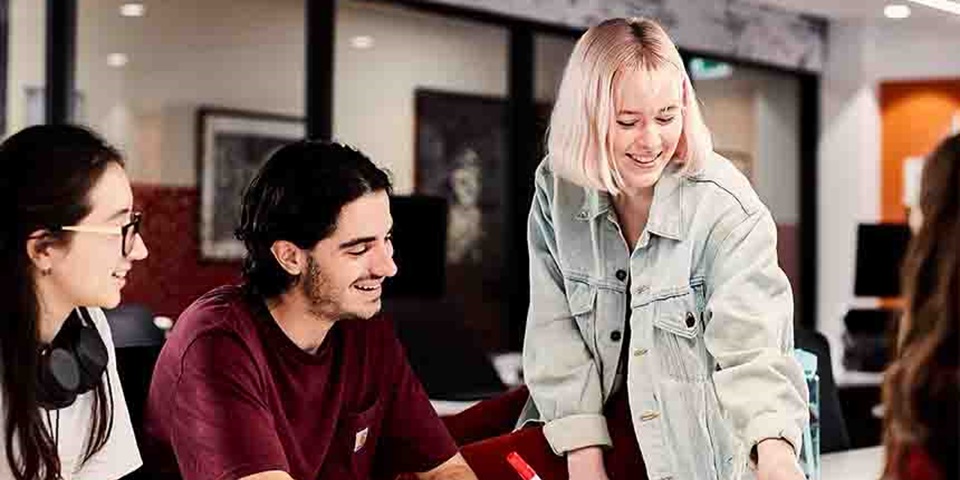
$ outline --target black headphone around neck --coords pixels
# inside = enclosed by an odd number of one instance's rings
[[[37,383],[38,387],[37,398],[41,407],[48,410],[56,410],[68,407],[74,403],[77,397],[95,388],[101,380],[109,359],[108,351],[86,308],[76,308],[68,317],[61,329],[51,343],[42,347],[39,354]]]

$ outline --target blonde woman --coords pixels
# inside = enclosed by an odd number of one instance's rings
[[[538,167],[528,227],[531,297],[523,354],[524,372],[531,397],[521,421],[544,421],[543,434],[555,454],[565,456],[570,479],[607,479],[602,450],[612,444],[603,406],[624,398],[648,479],[725,479],[739,476],[745,465],[752,464],[761,480],[802,479],[796,459],[807,418],[807,392],[801,369],[793,357],[793,299],[787,278],[777,264],[775,222],[750,185],[729,161],[715,154],[692,87],[676,47],[657,23],[647,19],[610,19],[590,29],[578,41],[565,70],[550,123],[547,159]]]

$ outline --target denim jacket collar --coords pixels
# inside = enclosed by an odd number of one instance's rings
[[[679,241],[683,239],[685,235],[684,226],[682,221],[683,215],[682,192],[683,175],[674,166],[668,166],[654,187],[654,196],[647,222],[647,230],[652,234]],[[584,186],[584,202],[577,216],[578,220],[587,221],[609,212],[613,209],[611,196],[606,192]]]

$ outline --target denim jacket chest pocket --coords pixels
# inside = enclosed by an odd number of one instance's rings
[[[678,288],[674,293],[653,301],[649,310],[652,314],[653,334],[652,338],[654,350],[659,358],[660,371],[670,379],[688,382],[699,382],[708,381],[713,370],[710,366],[711,361],[704,342],[704,303],[702,286]]]
[[[595,358],[598,354],[596,314],[597,294],[597,287],[582,280],[568,278],[563,279],[567,295],[566,295],[571,315],[575,320],[579,331],[590,352]]]

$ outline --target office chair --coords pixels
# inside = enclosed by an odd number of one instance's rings
[[[165,332],[154,324],[154,316],[150,308],[137,304],[125,304],[111,310],[104,310],[111,329],[116,352],[117,368],[130,416],[137,443],[142,453],[145,447],[143,426],[145,405],[154,367],[165,339]],[[125,480],[145,480],[154,478],[141,468],[124,477]]]
[[[820,381],[820,447],[821,453],[826,453],[850,449],[850,441],[840,403],[837,386],[833,375],[829,344],[827,340],[821,333],[797,326],[795,330],[795,347],[815,354],[817,358],[817,370]]]

